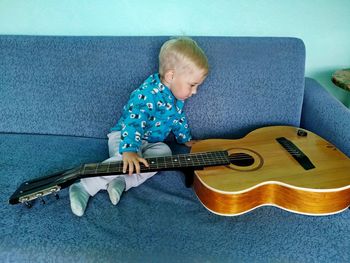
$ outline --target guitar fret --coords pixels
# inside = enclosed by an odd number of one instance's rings
[[[213,158],[214,157],[207,154],[203,154],[205,155],[202,155],[203,162],[207,163],[208,164],[212,164]]]
[[[176,164],[175,163],[174,164],[173,157],[169,157],[171,163],[171,167],[174,168]]]
[[[84,169],[86,174],[93,174],[96,168],[96,164],[94,163],[90,163],[92,164],[86,164],[84,165]]]
[[[181,162],[181,166],[184,167],[188,166],[187,165],[186,158],[184,155],[180,155],[179,158]]]
[[[195,166],[199,166],[200,162],[201,163],[199,159],[200,155],[199,153],[198,155],[196,155],[194,156],[195,162],[194,161]]]
[[[108,172],[108,165],[107,165],[103,163],[99,165],[98,164],[97,173],[104,173]]]

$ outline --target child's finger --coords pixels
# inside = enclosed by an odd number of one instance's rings
[[[131,160],[128,162],[129,166],[129,175],[132,175],[134,170],[134,166],[132,161]]]
[[[143,163],[146,167],[149,167],[149,165],[146,159],[142,158],[139,158],[139,161]]]
[[[134,162],[136,173],[136,174],[140,174],[140,165],[138,160],[135,160]]]
[[[123,173],[126,173],[128,165],[128,162],[127,161],[123,161]]]

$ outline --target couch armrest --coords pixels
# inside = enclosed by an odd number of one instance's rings
[[[342,104],[334,97],[329,93],[317,82],[313,79],[307,77],[305,80],[305,88],[301,120],[301,127],[316,133],[336,146],[337,148],[350,157],[350,110]]]

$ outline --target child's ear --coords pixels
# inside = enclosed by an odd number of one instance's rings
[[[167,70],[164,75],[164,78],[167,83],[171,83],[173,79],[174,75],[174,70]]]

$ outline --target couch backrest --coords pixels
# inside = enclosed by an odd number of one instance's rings
[[[1,94],[0,113],[0,132],[55,134],[104,138],[120,116],[122,107],[127,101],[131,91],[138,87],[148,75],[157,71],[158,65],[158,53],[161,45],[169,37],[78,37],[46,36],[0,36],[0,90]],[[292,125],[299,126],[304,87],[305,48],[301,40],[294,38],[220,37],[193,37],[207,54],[210,64],[210,74],[195,96],[188,100],[185,106],[194,137],[198,139],[209,138],[230,138],[239,137],[258,127],[277,124]]]

